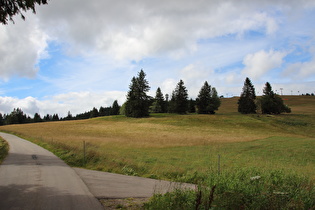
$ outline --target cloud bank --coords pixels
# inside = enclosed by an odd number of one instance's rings
[[[80,112],[78,104],[87,111],[94,106],[111,105],[111,100],[119,99],[123,103],[131,79],[142,67],[147,74],[153,96],[157,87],[161,86],[163,94],[171,94],[179,79],[183,79],[191,97],[195,97],[205,80],[218,89],[219,94],[231,96],[239,94],[245,77],[250,77],[257,86],[262,86],[267,80],[272,84],[278,84],[287,89],[309,92],[309,84],[315,81],[314,59],[315,55],[315,26],[312,20],[315,18],[315,2],[311,0],[280,0],[254,1],[246,0],[208,1],[202,0],[190,1],[186,0],[158,1],[137,0],[130,2],[119,0],[66,0],[50,0],[49,4],[37,7],[37,14],[27,13],[25,22],[15,17],[15,24],[0,26],[0,80],[2,94],[0,107],[4,112],[8,112],[7,107],[11,106],[10,112],[16,106],[27,109],[32,105],[34,109],[28,112]],[[115,99],[112,93],[117,94]]]

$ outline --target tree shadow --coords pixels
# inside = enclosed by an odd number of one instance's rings
[[[12,184],[5,186],[0,186],[0,209],[13,210],[23,209],[24,210],[33,209],[31,210],[43,209],[47,210],[52,209],[63,209],[67,210],[72,209],[80,209],[84,210],[89,209],[102,209],[101,205],[94,197],[83,195],[73,195],[66,192],[59,191],[55,188],[49,187],[43,187],[39,185],[20,185]]]
[[[1,165],[34,165],[53,166],[64,166],[68,167],[68,165],[62,161],[62,160],[55,156],[51,156],[34,154],[27,154],[13,153],[9,153],[9,154],[2,163]]]

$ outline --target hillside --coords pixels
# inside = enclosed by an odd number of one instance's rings
[[[20,135],[53,151],[71,165],[132,175],[137,175],[156,178],[172,179],[181,177],[185,179],[195,172],[202,173],[216,168],[218,154],[222,155],[222,166],[224,170],[232,170],[241,167],[255,167],[265,170],[279,168],[290,171],[294,171],[315,178],[313,171],[315,167],[315,133],[314,129],[315,121],[315,97],[301,96],[284,96],[285,103],[292,108],[292,113],[274,116],[258,115],[242,115],[237,112],[237,97],[222,99],[222,104],[217,114],[213,115],[195,115],[154,114],[147,118],[136,119],[119,116],[102,117],[87,120],[54,122],[4,126],[0,127],[1,131],[10,132]],[[83,141],[87,142],[87,164],[83,165]]]

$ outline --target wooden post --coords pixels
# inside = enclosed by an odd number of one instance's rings
[[[84,140],[83,142],[83,166],[87,165],[86,164],[86,144]]]
[[[218,175],[220,175],[220,153],[218,156]]]

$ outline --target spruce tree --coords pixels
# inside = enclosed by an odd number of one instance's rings
[[[215,114],[215,111],[217,111],[221,104],[221,102],[220,97],[219,97],[215,87],[212,87],[211,91],[210,106],[209,104],[210,108],[210,114]]]
[[[113,103],[113,104],[110,110],[110,114],[113,115],[119,115],[120,109],[120,107],[117,100],[116,99]]]
[[[269,82],[267,82],[263,90],[264,95],[262,96],[260,101],[262,114],[280,114],[284,112],[289,113],[291,112],[291,109],[287,106],[286,106],[281,98],[276,94],[272,91],[272,88]]]
[[[196,100],[195,102],[192,98],[189,100],[188,107],[188,112],[191,113],[195,113],[196,111],[196,106],[195,108],[196,104]]]
[[[256,105],[255,101],[256,97],[255,93],[255,89],[250,79],[247,77],[245,80],[242,92],[239,100],[238,101],[238,112],[242,113],[243,114],[247,114],[256,113],[257,108]]]
[[[146,75],[142,69],[138,74],[138,77],[133,77],[131,81],[131,83],[129,87],[130,89],[127,95],[127,98],[125,110],[125,115],[128,117],[132,117],[137,118],[149,116],[149,98],[146,93],[147,92],[148,92],[150,88],[148,84],[148,82],[145,78]]]
[[[155,95],[154,101],[151,108],[151,111],[155,113],[165,113],[166,111],[166,102],[164,98],[163,93],[161,91],[160,87],[158,87],[156,93],[156,97]]]
[[[216,89],[213,87],[212,89],[208,82],[206,81],[200,90],[198,95],[197,100],[196,98],[197,104],[198,114],[214,114],[217,109],[218,111],[218,109],[221,104],[220,97],[219,99]]]
[[[170,103],[170,108],[171,108],[170,112],[172,112],[180,114],[186,114],[186,113],[188,109],[188,92],[185,86],[184,87],[184,82],[181,80],[180,80],[172,94],[172,97]]]

